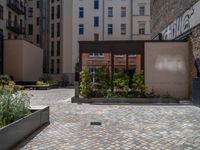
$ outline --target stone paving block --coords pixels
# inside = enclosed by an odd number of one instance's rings
[[[188,105],[180,106],[174,106],[142,105],[105,105],[71,104],[70,99],[69,98],[73,96],[74,90],[66,89],[53,89],[55,90],[43,91],[30,91],[30,94],[34,95],[31,99],[31,105],[50,105],[50,125],[34,136],[20,145],[15,149],[29,150],[36,149],[47,150],[123,150],[200,150],[200,108]],[[103,124],[100,126],[91,126],[90,122],[100,121]]]

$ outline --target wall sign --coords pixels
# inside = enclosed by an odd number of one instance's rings
[[[183,34],[192,28],[199,24],[200,24],[200,1],[198,1],[198,2],[185,12],[185,13],[178,17],[161,32],[164,40],[172,40]]]

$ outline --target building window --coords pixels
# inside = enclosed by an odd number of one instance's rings
[[[139,26],[139,34],[143,35],[144,33],[145,35],[145,24],[144,23],[140,23]]]
[[[60,18],[60,5],[57,5],[57,18]]]
[[[84,9],[85,8],[81,7],[79,9],[79,18],[83,18],[84,16]]]
[[[108,7],[108,17],[113,17],[113,8],[112,7]]]
[[[121,7],[121,17],[126,17],[126,7]]]
[[[40,6],[40,2],[41,1],[37,0],[37,8],[41,7]]]
[[[52,7],[51,10],[51,19],[54,20],[54,7]]]
[[[100,17],[96,16],[94,18],[94,27],[98,27],[99,25],[99,18]]]
[[[40,20],[38,16],[37,18],[37,26],[39,26],[40,22]]]
[[[57,74],[60,74],[60,61],[61,60],[57,59]]]
[[[60,41],[57,41],[57,56],[60,56]]]
[[[29,6],[28,11],[28,17],[33,17],[33,8],[30,8]]]
[[[113,25],[112,24],[108,24],[108,33],[109,35],[113,34]]]
[[[4,32],[3,34],[3,29],[0,29],[0,36],[3,36]]]
[[[122,35],[126,35],[126,24],[121,24],[121,33]]]
[[[52,58],[51,63],[51,74],[54,74],[54,60]]]
[[[34,25],[30,24],[28,26],[28,34],[31,35],[33,34],[33,26]]]
[[[51,45],[51,56],[54,56],[54,42],[52,40]]]
[[[11,33],[8,33],[8,39],[12,39],[12,37]]]
[[[3,6],[0,5],[0,19],[3,20],[3,13],[4,9],[3,11]]]
[[[54,37],[54,24],[51,24],[51,37]]]
[[[36,43],[39,44],[40,42],[40,38],[39,34],[37,34],[36,39]]]
[[[99,34],[94,34],[94,41],[98,41],[99,39]]]
[[[104,57],[104,54],[102,53],[91,53],[90,52],[89,57]]]
[[[60,23],[57,23],[57,37],[60,37]]]
[[[79,26],[79,35],[83,35],[84,33],[84,26],[85,25],[81,24]]]
[[[145,14],[145,8],[146,7],[143,6],[139,7],[139,14],[140,16],[144,16]]]
[[[94,9],[99,9],[99,0],[94,0]]]

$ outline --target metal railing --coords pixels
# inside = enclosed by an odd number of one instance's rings
[[[17,21],[7,20],[7,29],[11,31],[16,33],[17,34],[24,34],[25,32],[25,28],[21,25],[16,22]]]
[[[25,9],[24,5],[22,1],[14,0],[7,0],[7,6],[17,13],[20,14],[25,14]]]

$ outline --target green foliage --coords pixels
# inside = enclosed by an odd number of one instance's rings
[[[13,93],[8,92],[4,92],[4,93],[0,95],[0,127],[2,127],[16,120],[21,118],[30,113],[29,106],[29,98],[27,94],[22,92],[17,92],[13,94]]]
[[[107,95],[107,91],[110,87],[110,79],[109,70],[107,66],[103,66],[99,68],[97,68],[95,78],[96,76],[96,83],[93,84],[93,88],[97,91],[96,92],[95,94],[100,97],[105,97]]]
[[[92,82],[91,75],[86,71],[81,71],[80,74],[81,79],[80,88],[80,94],[81,96],[89,98],[92,94],[91,83]]]
[[[142,70],[141,72],[137,72],[133,75],[132,82],[132,89],[133,93],[137,96],[135,97],[141,97],[145,96],[145,92],[144,77],[144,73]]]
[[[52,77],[47,74],[45,75],[39,79],[40,80],[36,82],[36,85],[41,86],[47,86],[56,85],[57,83],[57,81],[53,80]]]
[[[38,81],[37,80],[36,85],[41,86],[49,86],[49,84],[43,81]]]
[[[15,85],[15,84],[8,75],[1,75],[0,78],[0,128],[16,120],[21,118],[30,113],[29,108],[29,98],[26,93],[20,92],[18,91],[23,90],[23,86],[21,86]]]
[[[10,85],[8,84],[12,81],[11,80],[10,76],[6,75],[0,75],[0,86],[4,87],[6,85]]]
[[[118,96],[122,96],[126,97],[128,96],[129,86],[129,77],[122,71],[124,70],[118,70],[114,75],[114,79],[113,83],[115,91],[115,92]]]

